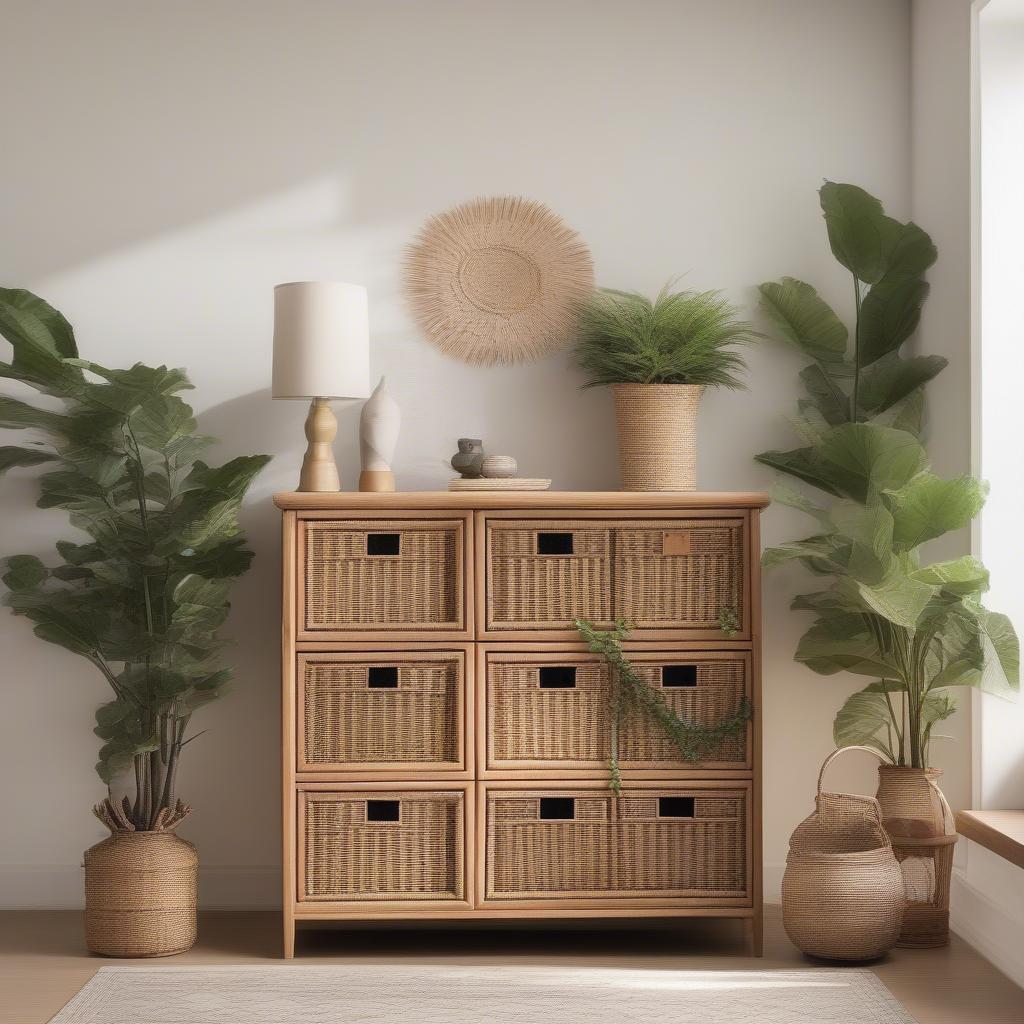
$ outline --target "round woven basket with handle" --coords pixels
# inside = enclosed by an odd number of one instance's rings
[[[870,747],[846,747],[834,752],[825,760],[818,777],[816,809],[792,834],[782,890],[783,917],[786,934],[804,953],[833,960],[860,961],[879,957],[894,946],[899,936],[905,897],[903,876],[882,823],[878,801],[868,796],[822,792],[824,773],[833,760],[846,750],[865,750],[878,756]]]
[[[189,949],[196,940],[196,921],[198,857],[194,846],[168,830],[133,832],[118,831],[85,852],[85,926],[87,947],[92,952],[113,957],[154,957],[172,955]]]
[[[700,401],[704,389],[702,385],[621,383],[613,386],[618,434],[621,489],[628,491],[691,491],[696,489],[697,419]]]

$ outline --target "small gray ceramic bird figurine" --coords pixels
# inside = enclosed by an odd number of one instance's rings
[[[458,451],[451,460],[451,465],[463,478],[470,479],[480,478],[484,455],[482,439],[460,438],[458,442]]]

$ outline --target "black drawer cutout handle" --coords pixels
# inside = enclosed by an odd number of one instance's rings
[[[367,555],[375,556],[400,554],[400,533],[368,533],[367,538]]]
[[[679,664],[681,665],[663,665],[661,672],[662,687],[694,687],[698,685],[697,665]]]
[[[695,797],[658,797],[658,813],[660,818],[693,818],[695,814]]]
[[[369,688],[388,689],[398,689],[398,666],[370,666],[368,670],[367,684]]]
[[[571,689],[576,687],[576,666],[544,666],[539,669],[539,687],[547,689]]]
[[[400,818],[400,800],[367,800],[366,805],[366,822],[398,822]]]
[[[537,537],[537,553],[543,555],[570,555],[574,553],[574,539],[572,533],[564,532],[538,532]]]
[[[539,799],[539,819],[544,820],[573,820],[575,816],[575,798],[548,797]]]

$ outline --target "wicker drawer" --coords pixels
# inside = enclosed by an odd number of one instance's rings
[[[732,905],[745,905],[750,899],[749,850],[749,789],[746,783],[727,788],[659,784],[627,786],[618,798],[604,789],[547,786],[543,788],[498,788],[488,783],[485,788],[484,870],[486,902],[562,900],[599,901],[625,900]]]
[[[462,787],[445,790],[353,787],[328,790],[306,789],[299,793],[298,899],[302,901],[339,902],[396,901],[466,901],[466,791]]]
[[[486,771],[527,771],[531,769],[605,777],[611,748],[612,726],[612,676],[610,666],[596,655],[574,652],[485,650],[480,698],[483,705],[486,724],[482,764]],[[750,696],[750,657],[746,652],[632,651],[627,654],[641,676],[662,695],[671,709],[684,720],[710,726],[738,713]],[[702,762],[685,761],[665,734],[648,716],[629,715],[619,729],[619,757],[621,770],[702,771],[718,769],[744,770],[751,766],[749,728],[722,740]]]
[[[736,616],[738,632],[745,632],[744,520],[740,518],[704,519],[638,520],[614,531],[614,617],[626,619],[640,629],[720,630],[720,617],[724,611]]]
[[[456,638],[468,633],[463,589],[466,576],[466,519],[369,519],[309,520],[300,523],[303,558],[300,629],[299,639],[318,639],[349,635],[385,637],[399,630]]]
[[[298,659],[297,746],[297,770],[301,772],[378,771],[411,772],[462,771],[466,769],[466,656],[463,650],[402,652],[386,651],[299,655]]]
[[[519,521],[488,519],[486,532],[487,564],[486,621],[488,630],[571,629],[575,617],[608,624],[612,618],[611,577],[612,553],[612,531],[607,523],[571,520]]]
[[[723,613],[734,619],[736,636],[748,639],[745,518],[737,517],[578,519],[511,519],[488,515],[485,526],[486,590],[483,601],[484,635],[497,637],[508,633],[549,638],[576,634],[572,621],[578,617],[606,625],[617,619],[626,619],[639,630],[669,638],[677,636],[726,637],[721,626]]]

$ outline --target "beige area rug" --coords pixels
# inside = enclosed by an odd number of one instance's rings
[[[261,967],[102,967],[51,1024],[363,1024],[603,1024],[915,1024],[873,973],[859,970],[747,971],[692,971],[424,966],[278,966]]]

